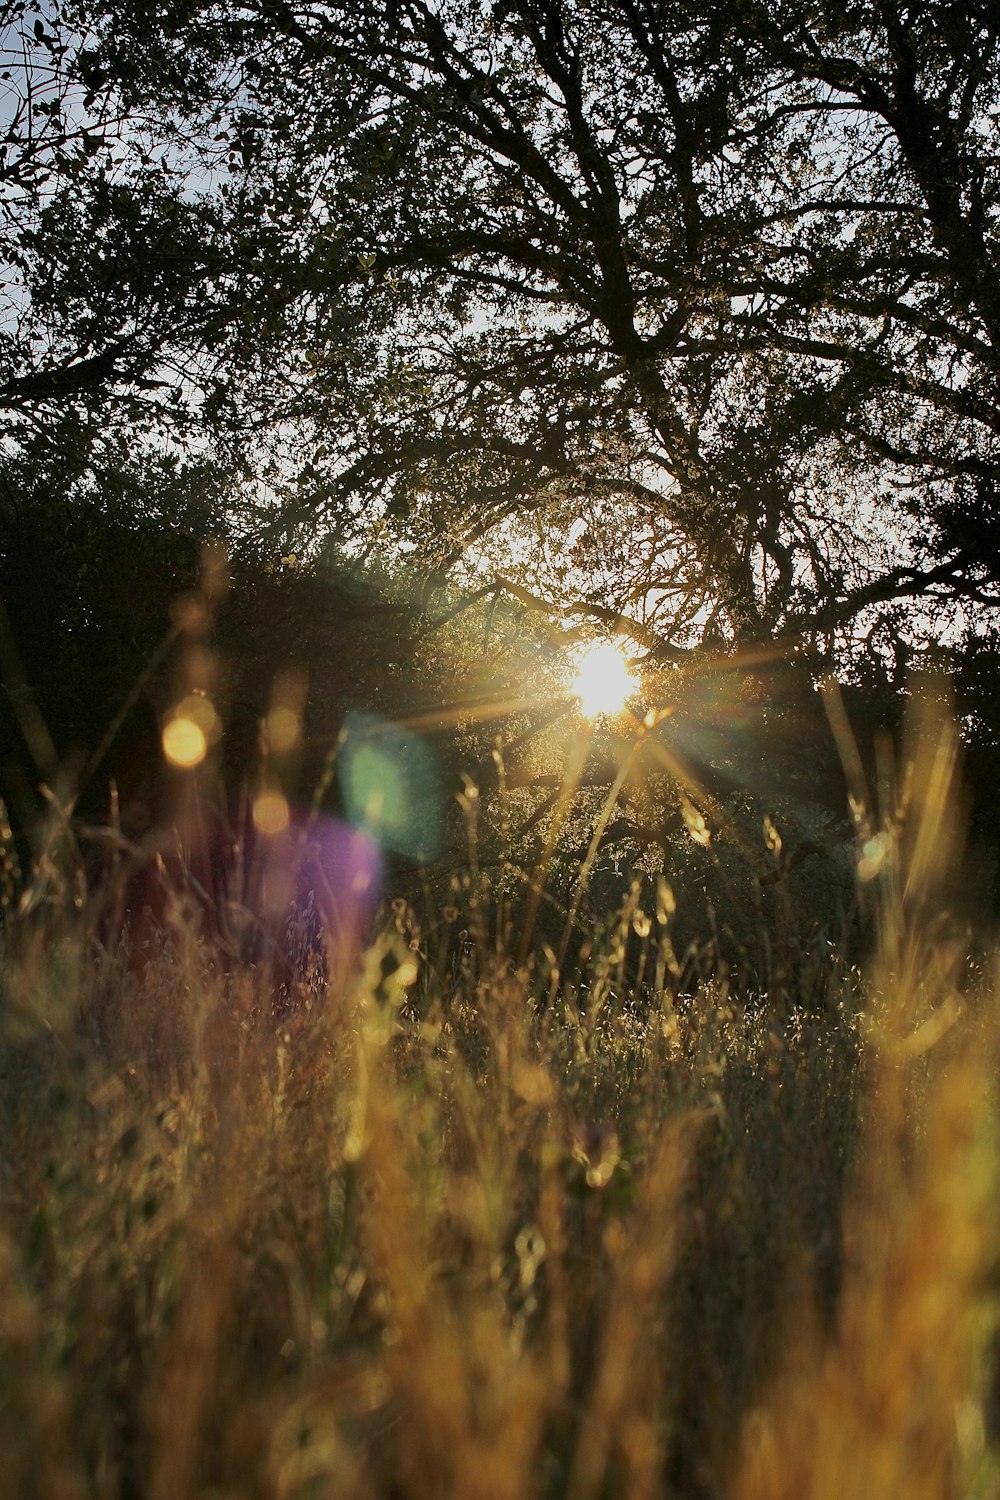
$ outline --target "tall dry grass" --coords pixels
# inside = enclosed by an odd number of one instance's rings
[[[855,794],[866,899],[878,909],[879,946],[865,979],[840,966],[775,1001],[738,1002],[719,975],[688,981],[671,955],[669,901],[635,891],[587,973],[562,979],[521,965],[473,879],[463,928],[398,904],[370,950],[324,985],[220,959],[180,907],[144,972],[95,946],[95,893],[53,883],[5,915],[0,1043],[0,1494],[17,1499],[383,1500],[600,1500],[605,1497],[748,1500],[986,1496],[995,1492],[996,1053],[999,1033],[994,978],[971,975],[945,910],[956,859],[953,730],[940,719],[923,722],[909,772],[876,812]],[[622,958],[630,933],[642,946],[642,987],[629,989]]]

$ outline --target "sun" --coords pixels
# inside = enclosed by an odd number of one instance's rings
[[[590,719],[622,712],[629,698],[638,691],[639,683],[621,649],[610,640],[593,642],[577,653],[575,659],[576,671],[571,686],[571,692],[579,701],[581,713]]]

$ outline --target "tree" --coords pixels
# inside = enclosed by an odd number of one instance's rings
[[[721,6],[681,0],[458,0],[316,5],[253,0],[239,7],[189,6],[139,42],[145,14],[116,12],[94,51],[130,71],[134,101],[170,97],[194,141],[220,137],[241,185],[240,207],[270,224],[287,379],[275,415],[314,447],[290,481],[304,525],[383,526],[446,573],[473,550],[517,583],[609,628],[625,617],[635,640],[668,660],[700,640],[804,639],[822,652],[865,645],[884,656],[964,609],[988,618],[997,590],[998,322],[997,18],[993,6],[786,3]]]
[[[176,808],[178,786],[166,770],[161,732],[195,678],[218,720],[220,743],[207,762],[200,792],[237,828],[266,771],[292,802],[308,807],[318,788],[325,788],[325,810],[335,807],[339,781],[330,773],[346,718],[353,709],[383,721],[399,721],[446,697],[444,660],[420,643],[413,583],[391,569],[358,570],[328,545],[314,560],[275,556],[271,549],[232,534],[223,565],[218,521],[226,506],[225,479],[208,461],[119,453],[116,469],[66,490],[64,468],[44,462],[44,451],[0,462],[0,673],[0,792],[26,858],[34,833],[49,835],[52,793],[90,830],[107,817],[113,781],[122,827],[128,836],[166,828]],[[272,709],[288,700],[299,729],[266,767],[261,729]],[[458,770],[431,736],[428,757],[439,763],[441,787],[458,786]],[[212,560],[210,595],[204,589],[206,556]]]
[[[6,443],[34,462],[62,467],[63,487],[114,496],[122,444],[210,453],[232,481],[217,491],[220,521],[270,539],[271,555],[314,553],[324,533],[364,558],[409,549],[429,577],[424,603],[449,579],[486,603],[506,597],[565,634],[585,627],[624,632],[652,666],[742,652],[742,662],[796,650],[811,674],[849,662],[859,679],[895,685],[915,642],[990,625],[997,595],[997,24],[992,7],[776,4],[627,0],[404,0],[376,3],[115,4],[78,0],[41,12],[22,0],[5,12],[19,52],[7,114],[8,315],[0,331],[0,418]],[[462,605],[440,595],[430,618]]]
[[[239,404],[243,383],[265,379],[274,353],[241,333],[252,310],[253,324],[267,317],[270,295],[267,238],[258,235],[254,251],[239,235],[245,224],[233,210],[239,184],[219,180],[210,142],[187,134],[175,91],[140,101],[131,85],[127,59],[110,69],[95,49],[98,37],[93,7],[70,0],[9,0],[0,6],[0,210],[0,437],[5,453],[57,454],[70,486],[88,472],[113,471],[121,446],[196,451],[227,437],[226,459],[235,472],[245,445],[249,408]],[[187,78],[188,93],[204,99],[207,80],[194,69]]]

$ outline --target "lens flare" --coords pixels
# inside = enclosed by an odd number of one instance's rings
[[[639,683],[622,651],[613,642],[605,640],[588,645],[576,656],[576,672],[571,685],[571,692],[579,701],[581,713],[591,719],[604,715],[613,715],[622,711],[628,701],[638,690]]]
[[[442,780],[431,744],[412,733],[404,732],[400,727],[356,711],[348,716],[337,768],[348,821],[377,841],[382,848],[420,860],[434,859],[438,851],[444,818],[444,804]]]

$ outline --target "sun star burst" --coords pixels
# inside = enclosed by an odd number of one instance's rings
[[[579,701],[581,714],[590,719],[620,713],[638,689],[638,682],[622,650],[610,640],[593,642],[577,654],[575,660],[575,673],[571,685],[571,692]]]

